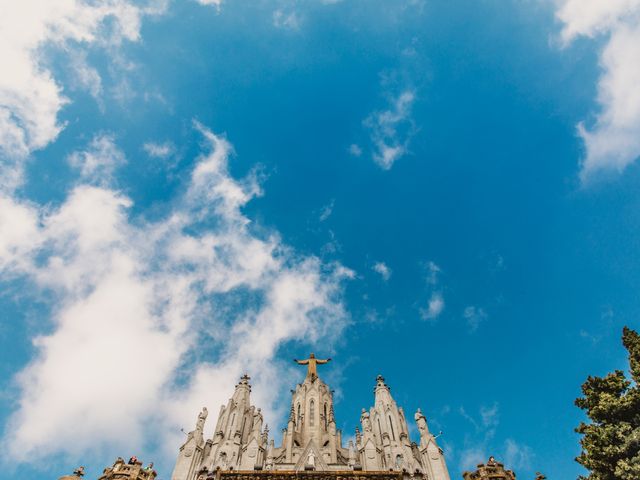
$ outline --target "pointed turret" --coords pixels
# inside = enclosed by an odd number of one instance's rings
[[[205,453],[205,442],[203,436],[203,431],[208,412],[207,408],[204,406],[197,419],[195,429],[189,432],[184,443],[180,448],[179,454],[172,476],[172,480],[179,480],[185,478],[192,478],[200,467]]]
[[[325,465],[336,464],[339,456],[346,457],[349,452],[340,445],[340,435],[335,422],[332,391],[317,374],[317,365],[326,364],[331,359],[321,360],[311,354],[308,359],[295,361],[299,364],[308,365],[307,374],[303,381],[292,392],[290,415],[285,437],[283,454],[285,463],[293,465],[304,464],[301,460],[301,456],[310,452],[320,457],[314,463],[314,469],[323,469]]]
[[[436,438],[429,430],[426,418],[419,408],[414,416],[420,437],[419,450],[422,463],[427,474],[435,480],[449,480],[449,475],[442,449],[437,445]]]

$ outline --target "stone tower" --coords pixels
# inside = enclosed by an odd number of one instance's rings
[[[317,375],[317,366],[329,362],[311,355],[308,359],[295,361],[307,367],[307,375],[292,391],[291,403],[280,446],[276,446],[263,422],[262,412],[251,403],[249,378],[246,374],[240,379],[229,402],[220,409],[213,437],[204,441],[203,428],[208,415],[206,408],[199,414],[195,429],[190,432],[180,449],[171,480],[201,480],[209,478],[220,480],[258,480],[271,474],[301,476],[319,472],[328,477],[338,475],[344,478],[351,476],[364,476],[381,480],[398,480],[418,477],[422,480],[450,480],[442,450],[428,428],[425,417],[419,409],[414,416],[420,436],[419,443],[411,441],[406,417],[402,408],[397,405],[383,377],[377,376],[374,392],[374,405],[368,411],[363,409],[360,418],[362,432],[356,427],[355,442],[343,447],[341,431],[336,426],[332,389]]]
[[[368,411],[363,409],[361,414],[362,434],[356,434],[356,444],[360,459],[364,470],[405,470],[409,472],[421,471],[427,474],[428,478],[437,480],[449,478],[442,450],[437,446],[435,438],[429,431],[425,417],[419,408],[414,417],[420,434],[420,441],[419,446],[409,440],[409,430],[403,409],[398,407],[391,394],[390,389],[382,376],[377,376],[374,392],[375,399],[374,406]]]

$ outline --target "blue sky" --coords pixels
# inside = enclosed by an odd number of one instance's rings
[[[442,443],[452,478],[493,454],[528,479],[539,469],[551,479],[574,478],[583,471],[573,460],[580,450],[574,429],[583,417],[573,403],[586,376],[626,367],[620,340],[622,325],[639,328],[640,302],[640,167],[640,4],[636,1],[396,1],[188,1],[90,4],[57,1],[13,3],[0,21],[2,76],[0,80],[0,310],[2,458],[9,480],[61,475],[84,463],[92,479],[117,456],[136,455],[159,466],[161,480],[169,478],[183,429],[189,430],[203,404],[213,411],[230,396],[238,376],[246,371],[253,377],[253,394],[277,438],[287,414],[289,388],[304,375],[290,360],[312,352],[335,359],[320,374],[337,390],[336,416],[345,438],[352,436],[361,408],[371,406],[375,376],[381,372],[410,418],[419,406]]]

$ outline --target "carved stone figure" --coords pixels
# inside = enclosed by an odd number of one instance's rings
[[[310,451],[307,457],[307,465],[315,467],[315,456],[313,452],[311,451]]]
[[[205,422],[208,415],[208,411],[206,407],[204,407],[198,416],[198,418],[196,427],[196,431],[197,430],[201,432],[203,431]]]
[[[363,431],[366,432],[371,432],[372,430],[370,418],[370,414],[363,408],[362,410],[361,417],[361,422],[363,427]]]
[[[262,413],[260,408],[258,408],[254,414],[253,417],[253,427],[252,432],[256,435],[254,436],[259,437],[262,431],[263,417]]]
[[[307,373],[307,377],[313,378],[317,378],[317,364],[325,364],[332,360],[331,358],[323,359],[317,359],[313,353],[311,353],[308,359],[300,360],[294,359],[294,361],[300,365],[308,365]]]

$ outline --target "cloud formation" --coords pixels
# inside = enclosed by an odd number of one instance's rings
[[[159,143],[151,142],[146,142],[143,146],[143,150],[151,157],[163,159],[168,157],[174,153],[175,149],[174,145],[170,142]]]
[[[137,2],[122,0],[110,0],[98,3],[75,0],[51,0],[44,2],[36,0],[26,0],[17,2],[6,2],[0,20],[0,67],[3,73],[0,77],[0,176],[3,180],[0,188],[12,189],[21,183],[23,161],[34,150],[42,149],[55,139],[64,127],[58,120],[58,113],[69,100],[63,93],[63,88],[47,68],[42,50],[45,45],[60,48],[92,44],[103,45],[117,45],[124,41],[135,41],[139,40],[141,19],[144,15],[162,12],[165,3],[159,0],[147,2],[143,7]],[[101,88],[97,72],[86,65],[80,54],[71,70],[76,72],[78,83],[86,86],[96,94]]]
[[[50,292],[50,324],[33,341],[36,355],[16,378],[19,391],[18,405],[4,433],[3,450],[12,461],[33,461],[59,452],[74,456],[116,445],[120,448],[138,448],[152,437],[165,451],[174,452],[180,442],[180,427],[191,428],[194,414],[205,404],[214,409],[227,399],[238,376],[245,370],[256,377],[256,398],[268,416],[273,415],[276,387],[287,379],[273,359],[278,347],[292,339],[312,343],[322,339],[329,345],[349,321],[342,303],[342,283],[354,273],[338,264],[325,265],[314,256],[301,256],[283,243],[276,233],[258,236],[241,209],[261,191],[254,174],[238,181],[230,176],[228,166],[231,144],[198,124],[209,148],[198,158],[186,189],[163,218],[152,222],[131,216],[132,201],[120,192],[89,177],[100,169],[87,168],[86,175],[59,207],[48,208],[0,195],[0,281],[20,277],[33,286],[34,292]],[[119,150],[103,149],[103,161],[110,153],[119,158]],[[78,153],[81,159],[93,153]],[[80,161],[81,168],[92,162]]]
[[[373,266],[372,268],[375,272],[379,274],[385,282],[389,280],[391,276],[392,272],[390,268],[383,262],[376,262]]]
[[[70,165],[76,168],[84,179],[91,180],[95,180],[100,183],[109,182],[116,168],[126,162],[124,154],[116,145],[114,135],[103,133],[94,137],[86,150],[73,152],[68,158]]]
[[[463,312],[463,316],[467,323],[468,328],[470,333],[476,332],[480,325],[487,317],[487,315],[483,308],[474,306],[466,306]]]
[[[408,151],[409,142],[415,129],[411,114],[411,110],[416,97],[414,90],[406,89],[396,96],[389,99],[389,108],[374,112],[365,119],[364,124],[370,131],[373,148],[373,159],[383,170],[389,170],[397,160],[404,156]]]
[[[427,304],[427,308],[421,308],[420,311],[421,318],[424,320],[434,320],[441,314],[444,309],[445,305],[444,298],[440,292],[433,292],[430,297]]]
[[[558,8],[557,17],[563,24],[561,35],[563,43],[567,45],[580,36],[591,38],[604,37],[606,41],[598,59],[602,71],[598,84],[598,95],[597,99],[601,109],[593,126],[588,126],[583,123],[578,124],[578,132],[586,147],[586,155],[582,162],[580,175],[583,182],[587,182],[599,174],[609,171],[620,172],[640,156],[640,63],[640,0],[564,0]]]

